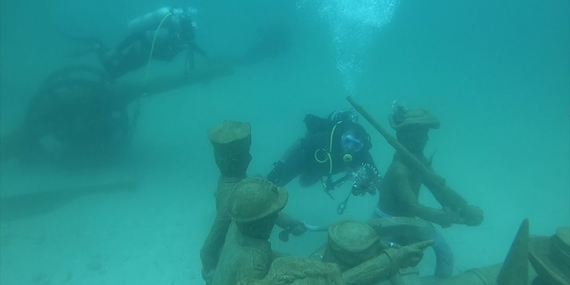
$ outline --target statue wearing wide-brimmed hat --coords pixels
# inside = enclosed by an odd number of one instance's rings
[[[215,195],[216,199],[216,217],[209,233],[200,252],[202,264],[202,276],[207,284],[211,282],[225,238],[231,223],[230,211],[231,205],[230,201],[234,188],[238,182],[246,178],[246,172],[252,158],[250,154],[251,138],[251,127],[249,123],[232,121],[225,121],[220,124],[208,130],[208,137],[213,147],[215,160],[219,170],[220,174]]]
[[[263,279],[267,274],[274,256],[271,246],[268,240],[280,212],[286,205],[288,198],[288,193],[284,188],[278,187],[272,183],[260,178],[246,178],[238,183],[233,190],[231,200],[230,215],[232,222],[229,228],[211,283],[213,285],[233,285],[242,280],[250,279],[257,280]]]
[[[390,115],[388,119],[391,127],[396,131],[397,145],[406,149],[394,153],[393,161],[385,175],[377,208],[375,212],[376,217],[415,217],[447,227],[455,223],[461,223],[471,225],[478,225],[482,220],[482,213],[478,208],[471,206],[456,192],[445,186],[445,181],[431,170],[431,161],[423,153],[429,138],[429,131],[440,127],[440,120],[426,109],[408,109],[401,105],[394,105],[394,113]],[[453,258],[451,250],[443,238],[435,230],[427,231],[418,228],[416,234],[416,240],[434,239],[435,243],[433,247],[435,251],[437,262],[435,275],[442,278],[451,276],[453,268]],[[422,183],[428,188],[442,207],[438,209],[419,204],[419,193]],[[419,165],[425,169],[419,169]],[[436,182],[441,180],[441,184]]]

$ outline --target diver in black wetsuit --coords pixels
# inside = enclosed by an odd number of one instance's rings
[[[145,24],[140,24],[141,28],[131,32],[115,49],[107,49],[99,42],[95,43],[95,47],[98,52],[99,58],[104,67],[112,78],[117,78],[127,73],[140,68],[147,64],[151,56],[152,50],[152,59],[162,61],[171,61],[180,53],[186,50],[187,54],[186,70],[194,68],[194,52],[206,58],[207,56],[206,52],[195,44],[195,38],[194,25],[189,11],[181,9],[174,9],[164,8],[155,12],[154,22]]]
[[[296,177],[299,176],[301,186],[308,187],[320,181],[323,183],[323,187],[327,192],[334,189],[334,187],[344,181],[363,164],[367,164],[376,167],[369,151],[372,146],[370,137],[363,127],[357,123],[357,118],[355,111],[335,111],[326,119],[309,114],[304,119],[307,129],[307,133],[305,137],[297,141],[275,165],[272,171],[268,174],[267,179],[279,186],[284,186]],[[345,171],[349,174],[335,182],[332,176]]]

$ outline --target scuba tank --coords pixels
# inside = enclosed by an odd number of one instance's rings
[[[171,13],[171,7],[164,7],[134,19],[129,22],[127,26],[130,34],[135,33],[146,31],[151,29],[155,29],[166,16]]]

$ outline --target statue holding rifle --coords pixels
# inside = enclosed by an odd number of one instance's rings
[[[387,132],[360,106],[349,97],[349,101],[386,139],[396,150],[392,163],[385,175],[381,189],[379,203],[374,213],[375,217],[389,218],[394,217],[416,217],[437,224],[445,228],[455,224],[465,224],[471,226],[479,225],[483,219],[483,212],[477,207],[470,205],[456,192],[445,184],[445,180],[432,171],[430,159],[427,159],[423,152],[428,140],[429,129],[439,129],[440,121],[428,111],[419,109],[409,110],[401,105],[394,105],[394,113],[389,116],[390,125],[396,132],[396,139]],[[441,278],[452,276],[453,266],[453,256],[451,250],[443,238],[435,229],[430,231],[419,229],[413,233],[404,233],[390,237],[401,245],[422,240],[431,239],[435,242],[433,246],[437,258],[435,276]],[[420,189],[422,184],[426,186],[441,205],[441,209],[431,208],[419,203],[418,198]]]

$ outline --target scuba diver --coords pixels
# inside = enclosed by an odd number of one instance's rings
[[[320,181],[326,193],[330,195],[330,191],[339,186],[351,178],[354,178],[352,194],[361,196],[367,193],[374,194],[375,188],[380,178],[377,173],[373,159],[369,151],[372,146],[370,136],[358,122],[358,115],[352,110],[346,111],[336,111],[332,113],[325,119],[311,114],[307,115],[304,120],[307,130],[305,137],[296,141],[294,145],[290,147],[281,160],[275,163],[271,172],[267,175],[267,179],[279,186],[284,186],[298,176],[302,187],[308,187]],[[342,172],[348,172],[345,176],[334,181],[332,176]],[[336,211],[341,214],[344,208]]]
[[[99,40],[88,39],[80,40],[92,44],[91,51],[96,51],[103,66],[112,78],[117,78],[127,73],[143,67],[152,59],[162,61],[171,61],[183,51],[187,50],[187,57],[185,67],[185,73],[194,68],[194,52],[207,59],[207,53],[195,43],[195,24],[190,16],[196,11],[192,9],[172,8],[165,7],[128,22],[129,35],[117,46],[113,49],[106,48]]]

